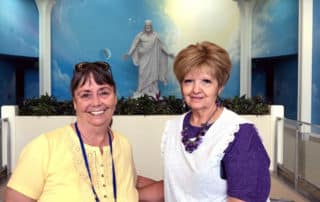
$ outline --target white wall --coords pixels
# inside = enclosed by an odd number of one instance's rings
[[[142,175],[158,179],[162,179],[162,161],[160,153],[160,146],[162,131],[167,120],[176,116],[157,115],[149,116],[132,115],[130,116],[114,116],[113,129],[121,133],[127,137],[132,145],[133,149],[134,159],[138,173]],[[24,145],[32,139],[42,133],[75,121],[75,117],[71,116],[39,116],[15,116],[15,110],[12,110],[13,106],[2,107],[2,118],[8,117],[9,121],[9,131],[6,126],[3,129],[3,143],[9,142],[8,147],[4,147],[3,156],[3,165],[8,165],[9,170],[16,165],[15,163]],[[255,123],[259,131],[272,163],[270,167],[271,171],[273,168],[275,149],[275,120],[277,116],[283,117],[283,106],[272,106],[271,110],[272,114],[270,115],[257,116],[253,115],[244,115],[244,117]],[[6,114],[4,111],[10,112]]]

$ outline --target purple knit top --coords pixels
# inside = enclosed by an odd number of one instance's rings
[[[254,125],[252,124],[246,123],[240,125],[239,131],[235,133],[235,138],[224,151],[225,154],[221,162],[221,177],[227,180],[227,195],[233,197],[249,202],[266,202],[270,192],[270,176],[269,169],[270,161],[267,153],[263,145],[260,137]],[[192,126],[189,121],[191,113],[190,113],[185,116],[183,125],[189,127],[190,127],[190,134],[196,134],[202,128],[198,127]]]

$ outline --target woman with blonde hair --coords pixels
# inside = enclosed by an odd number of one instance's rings
[[[221,47],[213,43],[206,41],[201,43],[192,44],[179,52],[174,61],[174,72],[180,85],[183,98],[190,111],[174,119],[167,122],[164,132],[161,146],[164,163],[164,194],[166,202],[239,202],[243,201],[250,202],[267,202],[270,189],[269,158],[255,126],[247,120],[221,105],[218,98],[227,82],[230,76],[231,62],[228,53]]]

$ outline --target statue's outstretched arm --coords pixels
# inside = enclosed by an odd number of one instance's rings
[[[161,51],[165,54],[172,58],[176,57],[175,56],[174,54],[169,52],[166,45],[161,41],[159,37],[156,38],[158,39],[161,49]]]
[[[140,38],[141,34],[142,33],[137,34],[132,43],[130,48],[128,52],[124,54],[123,59],[126,60],[131,56],[133,55],[134,51],[136,51],[136,48],[140,42]]]
[[[140,34],[137,34],[133,41],[131,46],[127,54],[131,56],[132,54],[133,53],[140,42],[140,37],[142,33],[138,33]]]

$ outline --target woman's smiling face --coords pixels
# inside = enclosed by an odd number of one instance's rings
[[[189,72],[185,75],[181,85],[182,94],[187,105],[193,110],[205,110],[211,107],[215,104],[217,97],[221,91],[221,87],[219,87],[217,79],[208,71],[208,67],[202,67],[198,68],[195,68]]]
[[[77,117],[77,121],[94,126],[101,126],[106,125],[107,127],[110,123],[117,103],[117,98],[114,87],[110,86],[109,84],[105,84],[101,85],[97,84],[93,77],[92,73],[88,80],[81,86],[75,89],[73,101],[74,108],[76,112]]]

